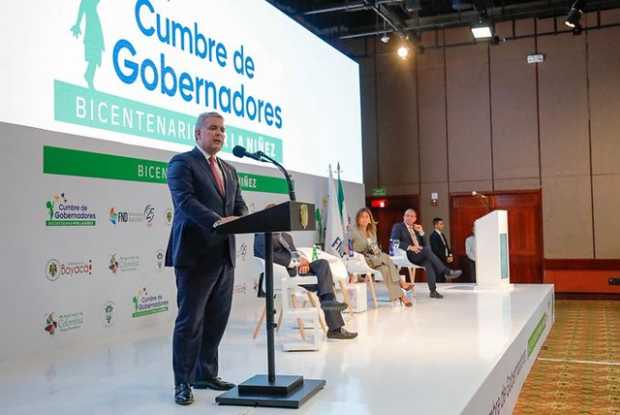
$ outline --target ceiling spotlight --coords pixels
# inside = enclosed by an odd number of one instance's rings
[[[473,35],[475,39],[488,39],[493,37],[493,33],[491,25],[487,22],[481,20],[478,24],[472,25],[471,30]]]
[[[403,45],[402,45],[397,49],[397,53],[400,58],[404,60],[405,59],[408,57],[409,53],[409,49],[407,46]]]
[[[581,28],[580,24],[580,20],[583,13],[584,6],[585,0],[576,0],[571,7],[565,21],[565,25],[571,28],[576,28],[580,29]]]
[[[381,37],[380,39],[382,43],[387,44],[390,40],[390,36],[386,33],[384,33]]]

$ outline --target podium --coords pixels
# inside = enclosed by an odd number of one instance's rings
[[[326,384],[326,380],[312,379],[306,379],[298,375],[276,375],[275,365],[274,334],[275,325],[274,320],[273,267],[272,232],[299,231],[310,231],[316,229],[314,205],[295,201],[290,201],[243,217],[216,227],[216,233],[226,234],[265,233],[265,251],[266,317],[268,373],[253,376],[229,391],[216,397],[216,402],[221,405],[252,406],[298,408],[306,401],[320,391]]]
[[[475,230],[476,272],[476,276],[477,286],[484,288],[508,288],[510,284],[509,251],[508,238],[508,223],[506,210],[495,210],[478,219],[474,222]]]

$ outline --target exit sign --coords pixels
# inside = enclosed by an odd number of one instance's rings
[[[372,191],[372,196],[384,196],[386,195],[386,191],[384,187],[383,189],[382,187],[380,188],[374,188]]]

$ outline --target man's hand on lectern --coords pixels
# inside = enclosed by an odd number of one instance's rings
[[[229,216],[227,217],[223,217],[216,221],[213,225],[214,228],[223,224],[230,222],[239,218],[239,216]]]

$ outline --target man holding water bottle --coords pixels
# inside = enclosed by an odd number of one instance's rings
[[[436,283],[437,275],[445,274],[447,281],[454,280],[462,274],[462,270],[454,270],[447,268],[425,243],[424,238],[424,231],[422,225],[416,223],[417,219],[417,212],[413,209],[407,209],[404,214],[403,222],[397,223],[393,225],[391,235],[391,240],[398,240],[400,249],[406,251],[407,257],[410,262],[425,268],[431,298],[439,299],[444,297],[436,290]]]
[[[333,279],[328,261],[324,259],[318,259],[318,253],[313,246],[313,257],[310,261],[296,248],[292,236],[288,233],[272,233],[273,263],[286,267],[290,276],[296,276],[313,275],[317,277],[317,284],[303,285],[303,288],[316,292],[325,315],[325,319],[328,327],[327,337],[331,339],[352,339],[357,337],[357,333],[347,331],[344,327],[345,323],[341,313],[347,308],[347,304],[336,301]],[[265,238],[263,233],[255,234],[254,241],[254,256],[265,259]]]

